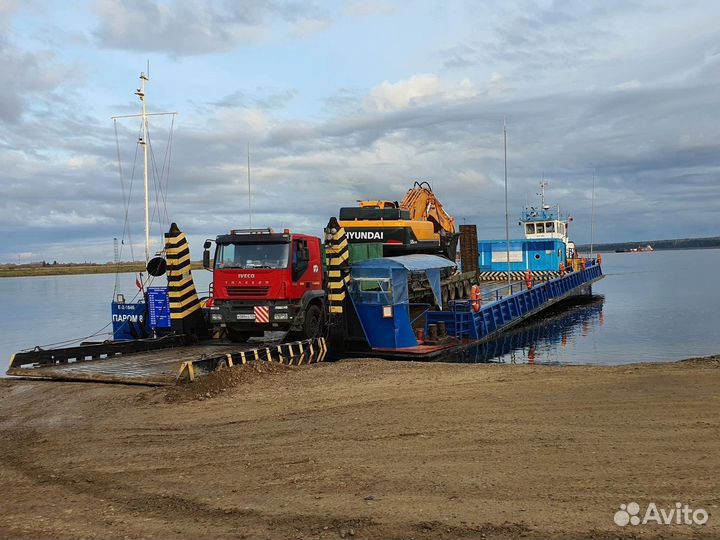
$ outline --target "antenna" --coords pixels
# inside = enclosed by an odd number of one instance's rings
[[[545,200],[545,189],[548,185],[548,183],[545,179],[544,175],[544,171],[542,174],[542,178],[540,184],[540,193],[536,194],[541,196],[541,207],[544,211],[545,210],[550,207],[546,207]]]
[[[251,190],[250,167],[250,143],[248,140],[247,145],[247,170],[248,192],[248,199],[249,221],[249,225],[252,230],[252,217],[251,194]]]
[[[504,156],[504,174],[505,196],[505,218],[506,240],[507,271],[507,278],[509,291],[508,294],[512,294],[512,289],[510,269],[510,251],[509,228],[508,196],[508,185],[507,162],[507,136],[506,121],[504,117],[503,126]]]
[[[594,167],[593,171],[592,184],[591,211],[591,231],[590,254],[592,258],[594,249],[594,209],[595,187],[596,170]]]
[[[115,291],[117,291],[119,285],[118,280],[119,282],[119,273],[118,268],[120,260],[119,250],[119,246],[117,237],[114,237],[113,240],[114,253],[115,275]]]

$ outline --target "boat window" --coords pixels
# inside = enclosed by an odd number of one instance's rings
[[[526,226],[526,234],[534,234],[535,232],[535,228],[533,223],[527,223]]]
[[[263,268],[272,269],[287,268],[289,260],[289,243],[262,244],[252,244],[219,244],[217,248],[216,261],[216,268],[241,268],[246,269]]]
[[[549,233],[555,232],[554,222],[547,222],[546,225],[546,232]]]
[[[356,277],[351,281],[350,288],[350,292],[355,302],[369,304],[389,305],[393,304],[393,298],[392,281],[388,278],[368,278]]]
[[[559,233],[564,235],[565,233],[565,226],[563,223],[559,223],[558,226],[558,231]]]
[[[543,233],[545,232],[544,227],[544,223],[536,223],[537,233]]]

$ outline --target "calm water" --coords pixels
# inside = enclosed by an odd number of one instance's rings
[[[720,250],[690,250],[646,253],[603,254],[603,267],[606,277],[594,286],[594,297],[547,313],[536,322],[518,327],[502,339],[482,347],[467,351],[455,360],[474,361],[616,364],[649,361],[672,361],[694,356],[720,354],[720,285],[716,282],[720,265]],[[0,371],[4,373],[12,353],[19,350],[97,334],[96,339],[110,338],[110,303],[115,282],[115,275],[99,275],[16,278],[0,279]],[[129,274],[118,277],[127,297],[134,291],[134,276]],[[194,274],[199,289],[206,290],[211,273],[197,270]]]

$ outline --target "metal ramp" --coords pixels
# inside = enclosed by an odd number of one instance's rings
[[[160,338],[156,340],[141,340],[137,342],[113,342],[83,345],[77,347],[49,350],[36,350],[13,354],[7,374],[13,376],[70,381],[87,381],[160,386],[193,380],[218,368],[255,361],[275,362],[290,365],[299,365],[324,361],[327,353],[327,347],[324,338],[285,343],[273,342],[251,342],[243,344],[232,344],[216,342],[206,342],[195,345],[181,345],[179,340]]]

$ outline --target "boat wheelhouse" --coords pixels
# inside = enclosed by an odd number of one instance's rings
[[[478,243],[480,274],[481,279],[488,280],[498,279],[509,272],[519,276],[529,270],[542,279],[549,279],[557,276],[562,267],[575,256],[575,245],[568,237],[569,229],[572,218],[561,213],[559,205],[546,204],[545,193],[547,182],[541,181],[539,195],[541,199],[539,207],[530,206],[524,207],[518,224],[523,228],[524,237],[519,239],[503,240],[483,240]]]

